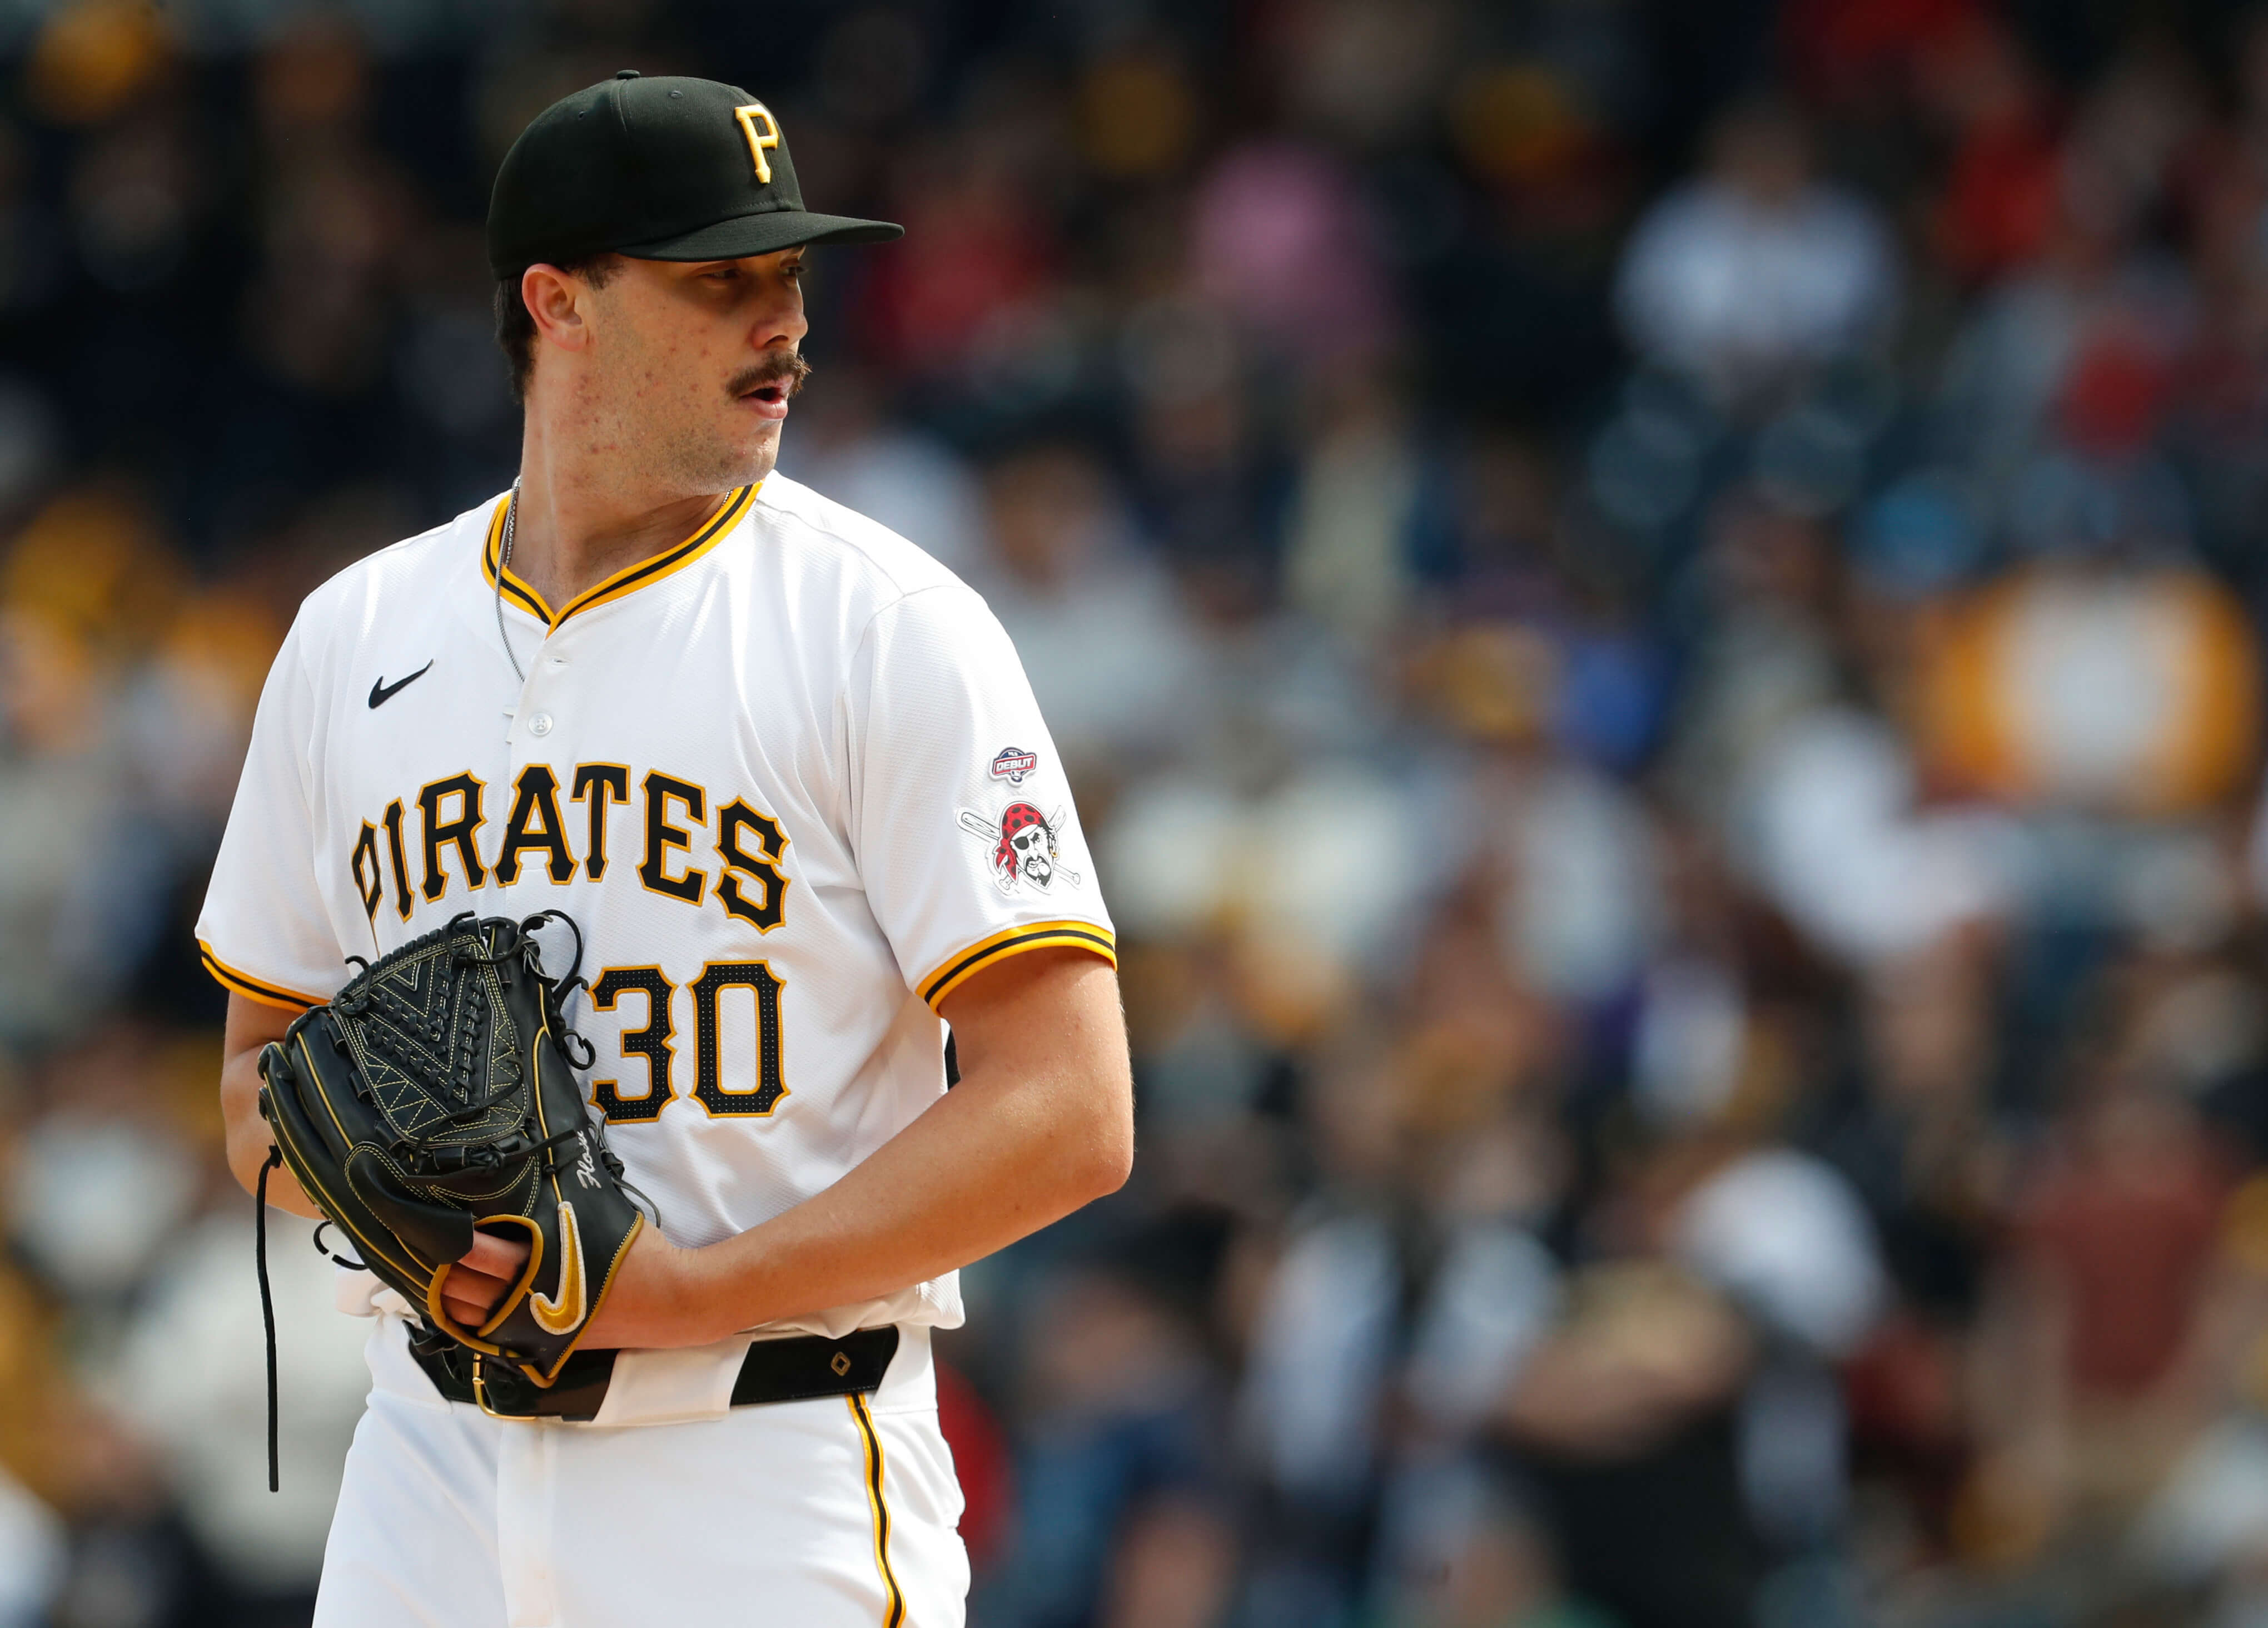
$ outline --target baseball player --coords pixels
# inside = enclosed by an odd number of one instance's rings
[[[370,1400],[348,1460],[316,1615],[320,1628],[763,1623],[813,1627],[961,1624],[967,1579],[953,1465],[938,1428],[928,1334],[961,1321],[955,1271],[1123,1183],[1131,1160],[1130,1090],[1109,924],[1049,740],[1011,644],[980,598],[908,541],[771,471],[801,362],[805,246],[895,238],[898,227],[806,210],[778,120],[738,87],[624,71],[544,111],[504,160],[487,225],[503,339],[526,409],[521,473],[511,491],[353,565],[308,596],[274,665],[198,931],[206,965],[231,992],[222,1087],[232,1169],[250,1190],[271,1140],[257,1110],[259,1049],[367,960],[468,911],[518,918],[563,910],[588,945],[570,1021],[592,1045],[591,1109],[660,1222],[638,1233],[590,1328],[603,1362],[571,1389],[477,1394],[416,1333],[399,1295],[342,1273],[342,1302],[372,1314]],[[526,1246],[483,1234],[446,1283],[450,1313],[475,1327],[526,1264]],[[948,1094],[942,1057],[949,1023],[961,1074]],[[275,1202],[319,1213],[280,1172]]]

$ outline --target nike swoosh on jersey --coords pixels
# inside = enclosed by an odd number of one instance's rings
[[[428,663],[416,672],[389,686],[385,683],[381,675],[374,683],[368,698],[368,705],[371,710],[375,710],[431,668],[433,661],[429,659]]]

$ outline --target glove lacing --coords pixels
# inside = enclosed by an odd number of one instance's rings
[[[271,1144],[267,1159],[260,1169],[255,1197],[255,1254],[266,1342],[266,1390],[269,1484],[271,1493],[280,1491],[278,1459],[278,1359],[274,1312],[266,1256],[266,1195],[270,1173],[284,1162],[280,1147]]]

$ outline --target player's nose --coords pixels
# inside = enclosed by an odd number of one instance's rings
[[[783,278],[775,283],[773,298],[768,301],[751,330],[751,343],[760,352],[784,343],[793,349],[809,331],[800,289],[794,282]]]
[[[770,316],[759,325],[753,338],[757,350],[768,350],[784,343],[791,348],[798,346],[808,331],[808,324],[799,303]]]

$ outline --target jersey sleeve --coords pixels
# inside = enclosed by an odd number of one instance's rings
[[[1059,946],[1086,950],[1116,964],[1115,938],[1075,807],[1023,668],[1005,632],[977,594],[957,584],[923,588],[878,612],[861,640],[847,693],[853,843],[870,905],[911,988],[932,1008],[978,970],[1025,950]]]
[[[302,659],[300,628],[296,625],[272,665],[259,702],[247,755],[195,930],[201,957],[207,970],[228,990],[267,1005],[296,1011],[325,1000],[339,981],[340,952],[317,879],[314,852],[311,751],[316,734],[315,696]]]

